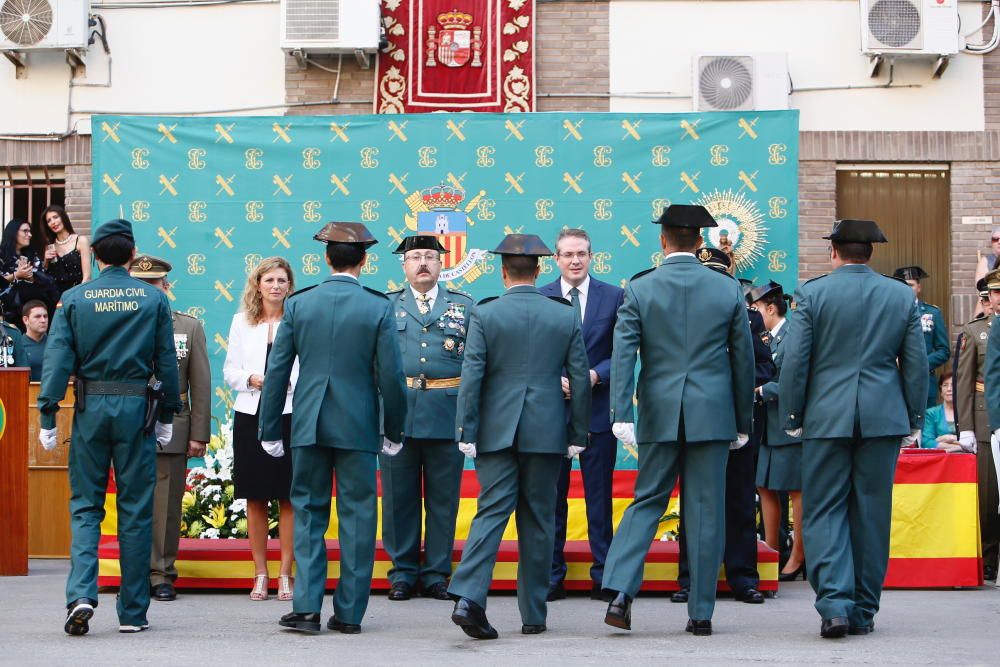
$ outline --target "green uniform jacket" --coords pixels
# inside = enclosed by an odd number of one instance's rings
[[[320,446],[377,453],[381,448],[379,421],[379,399],[381,395],[386,437],[395,442],[402,442],[406,412],[405,385],[392,305],[384,294],[364,287],[354,278],[340,274],[328,277],[323,283],[296,293],[286,301],[284,315],[269,358],[260,408],[260,440],[273,441],[282,439],[281,418],[294,359],[298,357],[300,371],[293,396],[292,438],[291,447]]]
[[[208,442],[211,437],[211,401],[212,385],[205,333],[200,321],[184,313],[174,311],[173,316],[173,336],[175,346],[180,390],[182,395],[182,408],[175,418],[172,438],[169,444],[157,451],[162,454],[182,454],[187,452],[189,440]]]
[[[426,379],[460,378],[466,343],[467,326],[473,309],[473,301],[469,294],[440,285],[431,312],[426,315],[421,314],[409,286],[387,293],[392,302],[395,313],[395,322],[405,375],[410,378],[418,378],[422,373]],[[452,440],[455,434],[456,405],[459,387],[424,389],[407,388],[407,413],[405,434],[407,438]]]
[[[567,302],[546,297],[532,285],[515,285],[499,297],[481,301],[470,319],[458,401],[457,440],[476,444],[482,454],[511,448],[516,440],[518,453],[565,454],[568,445],[587,446],[591,396],[589,369],[579,316]],[[570,385],[569,425],[566,422],[566,401],[560,384],[564,371]]]
[[[0,320],[0,368],[22,367],[29,368],[29,360],[23,345],[22,335],[19,329],[6,321]]]
[[[779,417],[779,379],[784,358],[784,345],[789,329],[790,319],[786,318],[785,322],[774,336],[770,336],[769,345],[777,372],[774,380],[768,382],[762,386],[761,392],[766,405],[767,419],[766,426],[768,446],[780,446],[801,443],[800,439],[789,436],[782,427],[783,424]]]
[[[994,430],[1000,427],[1000,335],[996,332],[1000,331],[1000,327],[991,327],[989,336],[984,373],[985,373],[985,383],[986,403],[988,408],[990,428]]]
[[[926,349],[914,295],[905,283],[876,273],[866,265],[851,264],[807,282],[797,290],[779,383],[781,421],[788,430],[804,427],[803,439],[903,436],[922,428],[929,376]]]
[[[754,354],[745,301],[739,283],[731,277],[701,265],[693,255],[686,253],[669,256],[661,266],[638,275],[628,283],[614,332],[611,374],[611,422],[634,422],[633,396],[637,352],[643,357],[635,394],[640,406],[635,435],[639,443],[672,442],[679,441],[681,417],[685,442],[736,441],[737,433],[751,434],[754,393]]]
[[[990,418],[987,411],[986,394],[977,388],[977,384],[984,382],[984,371],[988,353],[992,316],[983,315],[965,324],[961,331],[962,340],[957,353],[957,361],[953,384],[956,412],[956,432],[973,431],[979,442],[988,443],[990,439]]]
[[[149,284],[131,277],[124,267],[107,267],[92,281],[69,289],[62,295],[62,307],[57,309],[49,335],[45,353],[40,391],[38,399],[42,428],[54,428],[59,401],[63,399],[71,375],[94,381],[139,383],[146,384],[154,374],[162,382],[165,395],[159,421],[172,424],[174,414],[181,408],[171,311],[165,294]]]
[[[948,340],[948,335],[943,316],[939,308],[921,301],[917,301],[918,307],[925,343],[929,369],[932,372],[947,362],[951,353]]]

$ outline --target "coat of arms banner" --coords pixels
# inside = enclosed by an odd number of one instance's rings
[[[446,110],[451,111],[521,112],[534,110],[534,0],[382,0],[382,19],[389,45],[379,56],[375,106],[376,113],[408,113]]]

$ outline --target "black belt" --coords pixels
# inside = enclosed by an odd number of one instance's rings
[[[104,395],[145,397],[147,393],[147,387],[146,383],[113,382],[107,381],[86,381],[85,388],[86,395]]]

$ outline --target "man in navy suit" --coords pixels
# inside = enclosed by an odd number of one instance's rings
[[[612,477],[617,455],[617,440],[611,433],[609,401],[609,382],[613,332],[619,307],[625,294],[621,288],[596,280],[589,274],[592,252],[589,236],[583,229],[567,228],[561,231],[556,241],[556,261],[562,277],[538,289],[544,295],[562,297],[570,301],[577,310],[581,318],[589,366],[592,397],[590,426],[590,445],[579,457],[584,487],[592,563],[590,570],[592,599],[602,599],[601,584],[606,556],[612,537]],[[564,582],[567,570],[564,552],[568,508],[567,501],[571,462],[568,458],[563,463],[557,492],[556,535],[548,601],[566,598]],[[563,377],[563,390],[569,398],[568,380]]]

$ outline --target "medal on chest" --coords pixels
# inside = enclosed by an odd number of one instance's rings
[[[188,355],[188,338],[187,334],[174,334],[174,340],[177,360],[187,359]]]

